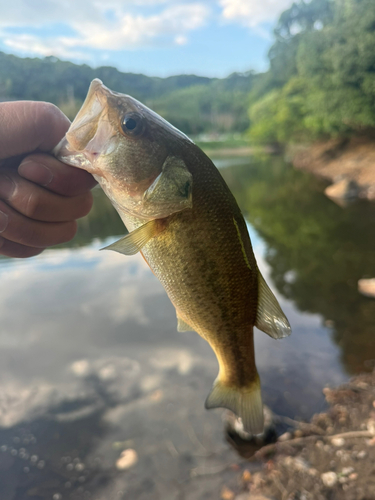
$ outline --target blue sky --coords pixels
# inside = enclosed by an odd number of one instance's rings
[[[2,4],[0,24],[0,50],[22,56],[44,56],[53,55],[62,59],[93,66],[110,65],[125,71],[161,76],[185,73],[212,76],[225,76],[234,71],[242,72],[251,69],[261,71],[267,68],[267,53],[272,41],[272,30],[280,13],[291,5],[292,0],[88,0],[77,0],[70,2],[63,0],[13,0]]]

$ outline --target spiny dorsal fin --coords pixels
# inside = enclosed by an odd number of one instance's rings
[[[152,220],[139,227],[124,237],[112,244],[100,250],[111,250],[127,255],[133,255],[140,251],[145,244],[151,239],[161,232],[160,225],[157,220]]]
[[[279,339],[290,335],[291,331],[290,325],[277,300],[265,281],[258,269],[258,305],[255,326],[266,334],[275,339]]]
[[[241,418],[245,431],[254,434],[260,434],[263,432],[264,422],[263,409],[259,377],[257,373],[254,379],[248,386],[243,387],[227,386],[220,381],[220,379],[216,379],[211,392],[207,398],[204,406],[208,409],[220,407],[229,409]]]
[[[195,331],[193,327],[192,327],[187,323],[177,314],[177,331],[181,332],[190,331]]]

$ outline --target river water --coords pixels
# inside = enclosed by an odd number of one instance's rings
[[[194,332],[177,333],[175,313],[163,289],[139,255],[128,257],[98,250],[125,233],[121,221],[99,189],[95,189],[95,204],[91,214],[80,222],[78,235],[71,244],[54,248],[31,260],[0,259],[0,500],[126,499],[165,500],[218,499],[223,486],[237,485],[239,472],[246,464],[224,439],[222,410],[205,411],[204,401],[217,374],[217,362],[208,345]],[[276,342],[257,330],[255,335],[257,364],[261,379],[264,402],[277,414],[305,420],[326,407],[321,388],[342,383],[352,374],[375,367],[375,302],[357,293],[357,279],[375,276],[375,206],[361,202],[342,208],[323,196],[324,183],[305,173],[295,171],[279,157],[216,159],[216,163],[237,199],[246,218],[260,269],[277,296],[292,326],[292,337]],[[130,468],[120,471],[118,460],[125,449],[125,457],[134,462]]]

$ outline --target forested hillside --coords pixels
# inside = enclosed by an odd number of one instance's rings
[[[42,59],[21,58],[0,52],[0,100],[21,99],[46,100],[57,104],[70,118],[74,117],[82,102],[92,79],[96,77],[101,79],[110,89],[129,94],[147,104],[185,132],[191,134],[206,132],[242,132],[249,126],[248,113],[248,98],[254,76],[252,72],[244,74],[233,74],[225,79],[217,79],[188,75],[182,75],[165,78],[149,77],[141,74],[123,73],[112,67],[102,67],[94,69],[86,65],[78,65],[51,57]]]
[[[251,140],[264,143],[283,143],[362,134],[375,135],[375,0],[299,0],[281,15],[274,31],[275,41],[269,52],[270,69],[266,73],[256,74],[251,71],[244,74],[235,73],[224,79],[206,78],[193,75],[182,75],[165,78],[149,77],[141,74],[123,73],[112,67],[91,68],[86,65],[78,65],[51,57],[43,59],[20,58],[0,53],[0,99],[31,99],[51,101],[61,107],[70,118],[74,117],[84,98],[91,80],[97,76],[110,88],[133,96],[144,102],[187,134],[198,134],[204,132],[245,132],[248,128]]]
[[[270,71],[257,76],[250,97],[250,138],[263,142],[294,142],[339,136],[365,134],[374,135],[375,129],[375,0],[313,0],[309,2],[300,1],[282,14],[275,30],[276,41],[269,53]]]

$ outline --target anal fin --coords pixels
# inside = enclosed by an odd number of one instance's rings
[[[177,314],[177,330],[180,332],[191,331],[195,331],[193,327],[192,327],[187,323]]]
[[[111,250],[127,255],[133,255],[140,251],[147,242],[158,234],[163,230],[161,224],[156,220],[152,220],[139,227],[124,237],[112,244],[108,246],[101,249],[102,250]]]
[[[255,326],[266,334],[275,339],[283,338],[290,335],[291,331],[291,327],[276,298],[268,286],[258,269],[258,303]]]

